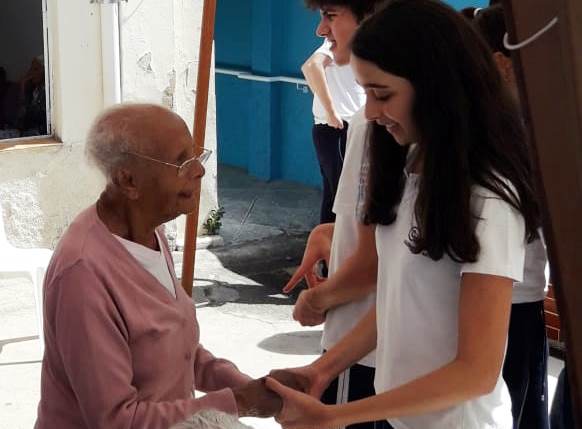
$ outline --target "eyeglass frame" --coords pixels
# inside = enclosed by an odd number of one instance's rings
[[[182,177],[185,173],[187,166],[191,164],[192,162],[197,161],[202,165],[207,161],[213,152],[209,149],[204,148],[201,154],[192,157],[186,160],[181,164],[176,164],[164,161],[141,154],[136,152],[129,151],[125,151],[122,153],[135,156],[139,158],[155,162],[161,164],[174,167],[177,169],[177,173],[178,177]]]

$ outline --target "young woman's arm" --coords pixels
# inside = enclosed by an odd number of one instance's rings
[[[316,423],[318,427],[329,428],[370,421],[435,412],[489,393],[494,389],[501,370],[507,334],[513,279],[483,274],[465,273],[462,278],[459,311],[458,349],[455,359],[441,368],[390,391],[362,400],[335,406],[324,405],[309,397],[280,385],[274,380],[268,380],[268,386],[281,395],[284,401],[283,409],[278,419],[285,428],[291,429],[312,427]],[[344,364],[345,360],[334,348],[320,359],[325,360],[339,359]]]
[[[305,367],[293,368],[272,371],[270,377],[304,392],[314,398],[319,399],[324,390],[336,376],[368,354],[376,347],[376,311],[373,307],[360,321],[349,334],[344,337],[341,341],[311,364]]]
[[[353,254],[348,258],[344,262],[331,277],[317,286],[301,292],[294,309],[293,317],[303,325],[313,326],[322,323],[325,317],[325,312],[332,308],[361,299],[375,290],[376,285],[378,261],[376,250],[375,235],[375,225],[368,225],[358,224],[358,244]],[[289,290],[289,286],[297,283],[307,272],[300,268],[294,275],[284,290]]]

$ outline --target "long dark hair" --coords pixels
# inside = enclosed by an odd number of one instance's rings
[[[528,241],[536,238],[539,224],[539,212],[532,183],[532,171],[523,128],[516,104],[503,83],[484,41],[458,12],[436,0],[392,0],[373,16],[363,22],[355,36],[352,47],[354,55],[375,65],[386,72],[407,79],[415,88],[415,100],[412,114],[419,136],[418,152],[422,165],[418,196],[415,205],[415,215],[418,231],[409,245],[414,254],[422,252],[437,261],[447,254],[457,262],[475,262],[481,249],[475,233],[476,218],[471,210],[471,197],[475,184],[486,188],[520,212],[524,216]],[[382,136],[387,132],[375,126],[371,132],[369,185],[365,221],[387,225],[393,222],[404,184],[403,171],[407,151]]]

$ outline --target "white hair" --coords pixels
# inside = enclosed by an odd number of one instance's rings
[[[86,152],[89,159],[94,164],[104,173],[109,181],[112,177],[112,172],[126,160],[128,152],[139,152],[142,147],[148,144],[151,137],[143,129],[145,124],[149,124],[161,118],[165,115],[181,118],[169,110],[162,106],[151,104],[126,103],[117,105],[106,110],[97,117],[92,126],[87,137]]]
[[[86,153],[90,161],[98,167],[107,178],[108,180],[111,178],[112,172],[126,160],[126,152],[134,150],[138,144],[138,139],[136,134],[136,130],[131,128],[129,123],[132,118],[130,105],[120,105],[112,108],[108,109],[99,115],[94,122],[88,134],[86,145]]]
[[[240,422],[235,416],[215,410],[203,410],[183,422],[171,427],[170,429],[253,429],[250,427]]]

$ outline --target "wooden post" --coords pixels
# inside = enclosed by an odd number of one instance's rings
[[[516,51],[514,57],[521,98],[530,138],[541,176],[542,188],[546,204],[544,226],[553,280],[556,291],[558,308],[565,331],[568,370],[571,387],[574,418],[582,426],[582,183],[582,24],[582,1],[576,0],[504,0],[510,43],[515,44],[526,40],[557,17],[558,23],[530,44]]]
[[[193,142],[195,147],[203,149],[205,142],[205,137],[207,113],[210,76],[216,8],[216,0],[204,0],[200,44],[198,71],[193,132]],[[195,263],[195,257],[200,201],[200,185],[195,191],[197,202],[196,209],[187,216],[186,224],[182,276],[182,286],[191,297],[192,293]]]

